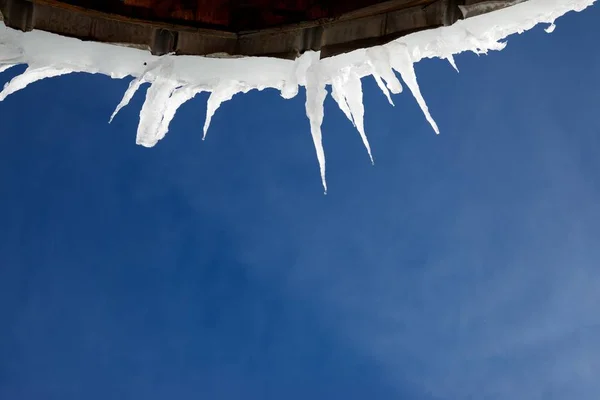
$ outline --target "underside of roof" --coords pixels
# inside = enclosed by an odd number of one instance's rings
[[[320,51],[322,58],[362,48],[383,44],[412,32],[453,24],[462,16],[460,7],[481,4],[512,4],[520,1],[453,0],[194,0],[0,0],[0,10],[7,26],[24,31],[37,29],[86,40],[145,48],[157,55],[172,53],[180,55],[227,56],[266,56],[294,59],[307,50]]]

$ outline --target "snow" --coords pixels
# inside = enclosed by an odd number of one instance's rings
[[[25,33],[7,28],[0,20],[0,73],[18,64],[28,64],[26,71],[6,84],[0,94],[0,101],[37,81],[74,72],[101,73],[118,80],[130,76],[134,78],[111,117],[110,122],[127,104],[144,82],[150,84],[140,113],[136,143],[150,148],[165,136],[178,108],[201,91],[210,92],[203,136],[205,138],[213,116],[222,103],[232,99],[235,94],[268,88],[278,89],[285,100],[297,96],[300,86],[306,87],[306,111],[317,156],[324,190],[327,191],[325,160],[321,128],[324,116],[323,104],[328,92],[326,87],[332,85],[332,95],[340,108],[357,129],[372,162],[373,158],[364,125],[364,110],[361,78],[372,75],[392,106],[391,94],[399,94],[403,88],[395,73],[399,73],[405,84],[410,90],[435,132],[439,131],[418,85],[414,64],[425,58],[444,58],[458,71],[453,55],[468,51],[484,54],[491,50],[502,50],[506,44],[503,40],[510,35],[526,31],[541,23],[549,24],[547,32],[555,30],[555,20],[570,11],[581,11],[593,4],[596,0],[512,0],[512,7],[498,9],[498,1],[490,1],[486,7],[493,7],[496,11],[459,21],[454,25],[410,34],[385,45],[356,51],[321,60],[318,53],[308,52],[294,61],[259,57],[237,58],[222,58],[168,55],[157,57],[142,49],[83,41],[39,31]],[[467,16],[481,12],[480,6],[462,10]]]

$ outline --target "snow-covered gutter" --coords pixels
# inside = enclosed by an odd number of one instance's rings
[[[467,51],[485,53],[490,50],[501,50],[507,44],[501,41],[511,34],[522,33],[540,23],[549,23],[548,32],[553,30],[555,20],[570,11],[581,11],[593,4],[596,0],[529,0],[500,10],[459,21],[453,25],[411,34],[382,46],[359,50],[321,60],[318,53],[310,52],[293,61],[260,57],[238,58],[215,58],[192,56],[152,56],[148,51],[132,48],[92,42],[85,42],[40,31],[25,33],[8,28],[0,21],[0,72],[19,64],[28,64],[26,71],[6,84],[0,95],[0,100],[38,80],[76,72],[99,73],[119,79],[129,76],[134,77],[111,119],[127,104],[142,84],[149,83],[145,101],[141,108],[136,143],[151,147],[164,137],[178,108],[200,92],[210,92],[204,129],[205,137],[212,117],[221,104],[239,93],[268,88],[278,89],[282,97],[288,99],[296,96],[300,85],[306,87],[306,112],[319,163],[323,187],[327,190],[325,175],[325,156],[322,144],[321,126],[324,115],[323,103],[327,95],[326,85],[332,85],[331,93],[340,108],[356,127],[372,160],[371,151],[364,128],[364,113],[361,78],[371,74],[392,105],[391,93],[396,94],[402,92],[402,86],[394,71],[398,72],[405,85],[409,88],[435,132],[439,130],[419,89],[413,65],[422,59],[435,57],[446,59],[455,67],[453,55]]]

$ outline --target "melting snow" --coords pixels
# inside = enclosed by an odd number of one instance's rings
[[[325,161],[321,128],[328,85],[332,85],[332,96],[344,113],[357,129],[372,163],[373,159],[364,126],[364,110],[361,78],[372,74],[389,103],[394,105],[390,94],[399,94],[403,88],[395,73],[399,73],[405,85],[409,88],[435,132],[439,130],[420,91],[413,65],[424,58],[444,58],[458,71],[453,55],[467,51],[486,53],[490,50],[502,50],[506,44],[500,41],[515,33],[522,33],[540,23],[548,23],[547,33],[555,29],[554,21],[569,11],[580,11],[593,4],[596,0],[514,0],[514,6],[459,21],[452,26],[414,33],[382,46],[364,49],[321,60],[318,53],[309,52],[294,61],[269,58],[214,58],[187,56],[152,56],[148,51],[100,43],[85,42],[40,31],[25,33],[7,28],[0,20],[0,73],[18,64],[28,64],[26,71],[6,84],[0,94],[0,102],[11,94],[39,80],[76,72],[101,73],[118,79],[130,76],[134,77],[109,121],[128,103],[143,83],[150,83],[140,114],[136,142],[144,146],[153,146],[165,136],[178,108],[201,91],[210,92],[203,137],[207,134],[211,119],[222,103],[229,100],[237,93],[245,93],[254,89],[274,88],[279,90],[283,98],[289,99],[297,95],[299,85],[306,88],[306,110],[317,155],[323,186],[326,192]],[[468,15],[480,13],[480,9],[469,8],[462,11]]]

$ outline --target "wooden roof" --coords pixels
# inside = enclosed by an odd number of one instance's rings
[[[294,58],[308,50],[320,50],[323,57],[384,43],[411,32],[454,23],[460,16],[458,6],[474,0],[209,0],[0,0],[0,8],[7,26],[25,31],[37,29],[86,40],[121,44],[149,49],[154,54],[204,55],[263,56]]]

